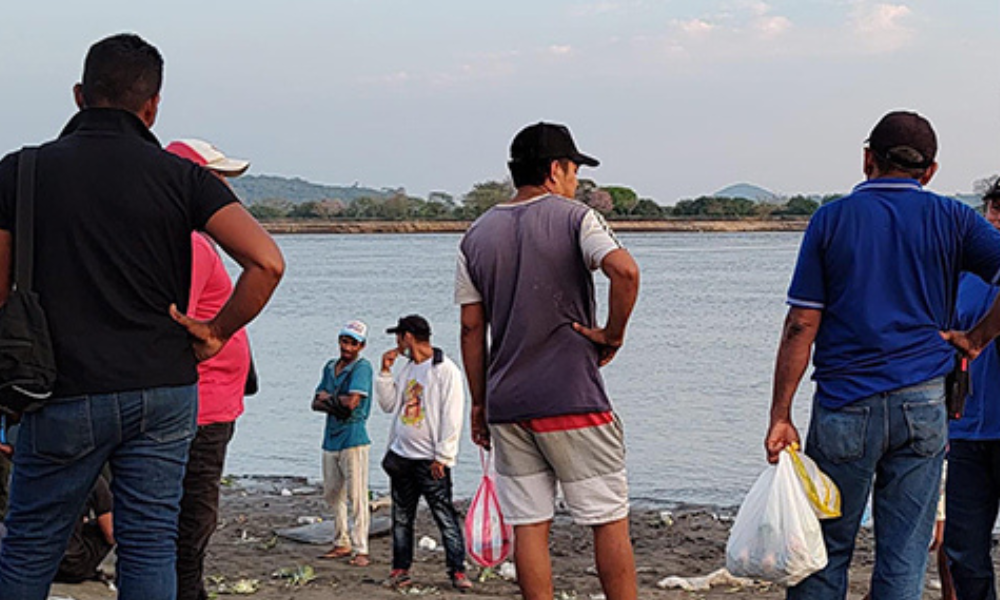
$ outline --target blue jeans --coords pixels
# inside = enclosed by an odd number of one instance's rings
[[[45,600],[74,525],[80,517],[87,496],[105,462],[112,470],[113,517],[118,559],[117,571],[120,600],[174,600],[176,592],[175,569],[177,518],[188,449],[196,427],[197,385],[185,386],[56,399],[24,417],[16,446],[7,522],[8,534],[0,548],[0,600]]]
[[[461,525],[452,500],[451,469],[445,467],[445,476],[441,479],[434,479],[431,474],[431,460],[413,460],[398,455],[389,450],[383,461],[383,468],[390,477],[392,502],[393,569],[409,569],[413,563],[414,525],[419,498],[423,496],[441,533],[446,555],[446,563],[449,576],[465,572],[465,543]]]
[[[991,555],[993,526],[997,518],[1000,501],[1000,441],[951,440],[949,455],[946,497],[946,514],[944,546],[949,562],[958,600],[996,600],[994,569]]]
[[[921,598],[929,544],[932,537],[947,431],[943,378],[937,378],[918,385],[869,397],[836,410],[825,408],[814,402],[805,451],[839,487],[842,501],[840,518],[821,521],[829,561],[827,567],[787,591],[789,599],[840,600],[846,597],[848,571],[867,498],[873,487],[873,508],[876,549],[870,596],[880,600],[917,600]]]

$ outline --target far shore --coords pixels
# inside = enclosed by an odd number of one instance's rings
[[[472,222],[466,221],[289,221],[263,221],[262,226],[271,234],[342,234],[463,233]],[[616,232],[687,232],[692,233],[715,232],[725,233],[740,232],[765,232],[804,231],[809,219],[791,219],[787,220],[616,220],[609,223]]]

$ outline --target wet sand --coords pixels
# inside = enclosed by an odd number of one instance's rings
[[[371,565],[365,568],[353,567],[344,560],[330,561],[317,559],[329,546],[302,544],[276,536],[274,530],[293,527],[314,517],[330,518],[330,512],[317,487],[299,479],[245,479],[224,488],[219,530],[213,538],[206,565],[210,591],[225,597],[241,585],[257,590],[248,596],[262,600],[325,600],[337,598],[374,600],[398,598],[402,593],[382,586],[391,566],[391,543],[386,535],[371,539]],[[725,546],[734,509],[677,505],[666,520],[661,510],[633,509],[631,524],[641,598],[660,599],[783,599],[783,588],[765,583],[742,587],[727,585],[700,592],[662,589],[656,584],[668,576],[691,577],[705,575],[725,566]],[[567,515],[559,514],[554,523],[551,548],[557,600],[597,600],[603,597],[593,566],[590,529],[573,525]],[[412,574],[415,586],[406,595],[424,595],[443,598],[519,598],[516,583],[494,576],[478,582],[483,570],[473,566],[468,569],[476,587],[465,595],[452,589],[446,576],[443,552],[417,549]],[[866,590],[872,562],[871,533],[863,529],[851,573],[851,598],[861,598]],[[52,596],[82,600],[100,600],[116,597],[106,586],[96,583],[54,586]],[[440,541],[438,530],[422,507],[416,529],[417,540],[426,535]],[[924,598],[939,598],[940,594],[928,588]],[[929,567],[928,580],[936,580],[933,566]],[[389,514],[383,507],[374,516]],[[458,503],[464,515],[466,503]]]

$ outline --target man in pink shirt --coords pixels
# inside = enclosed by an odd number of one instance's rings
[[[198,383],[199,403],[196,435],[192,443],[185,475],[178,530],[176,570],[177,574],[178,600],[206,600],[208,596],[204,586],[204,559],[207,546],[218,522],[219,487],[228,443],[233,436],[235,421],[243,412],[243,399],[250,371],[250,350],[246,332],[240,329],[216,356],[198,364]],[[192,272],[188,316],[200,320],[210,320],[229,299],[234,288],[212,240],[198,231],[192,234]],[[201,165],[221,178],[240,176],[249,166],[249,162],[227,158],[222,152],[206,142],[191,139],[172,142],[165,150]]]

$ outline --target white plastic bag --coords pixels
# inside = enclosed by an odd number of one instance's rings
[[[795,450],[787,448],[780,455],[778,464],[764,471],[748,493],[738,513],[727,544],[726,555],[726,568],[735,576],[754,578],[792,586],[826,566],[827,556],[819,520],[796,472],[792,454]]]
[[[493,567],[503,562],[510,554],[513,536],[513,528],[504,521],[491,472],[490,456],[480,450],[483,470],[483,477],[467,513],[465,523],[466,552],[473,561],[483,567]]]
[[[789,453],[793,466],[798,477],[818,519],[822,520],[841,516],[841,500],[839,490],[830,477],[821,471],[814,461],[806,455],[798,452],[798,444],[792,444]]]

